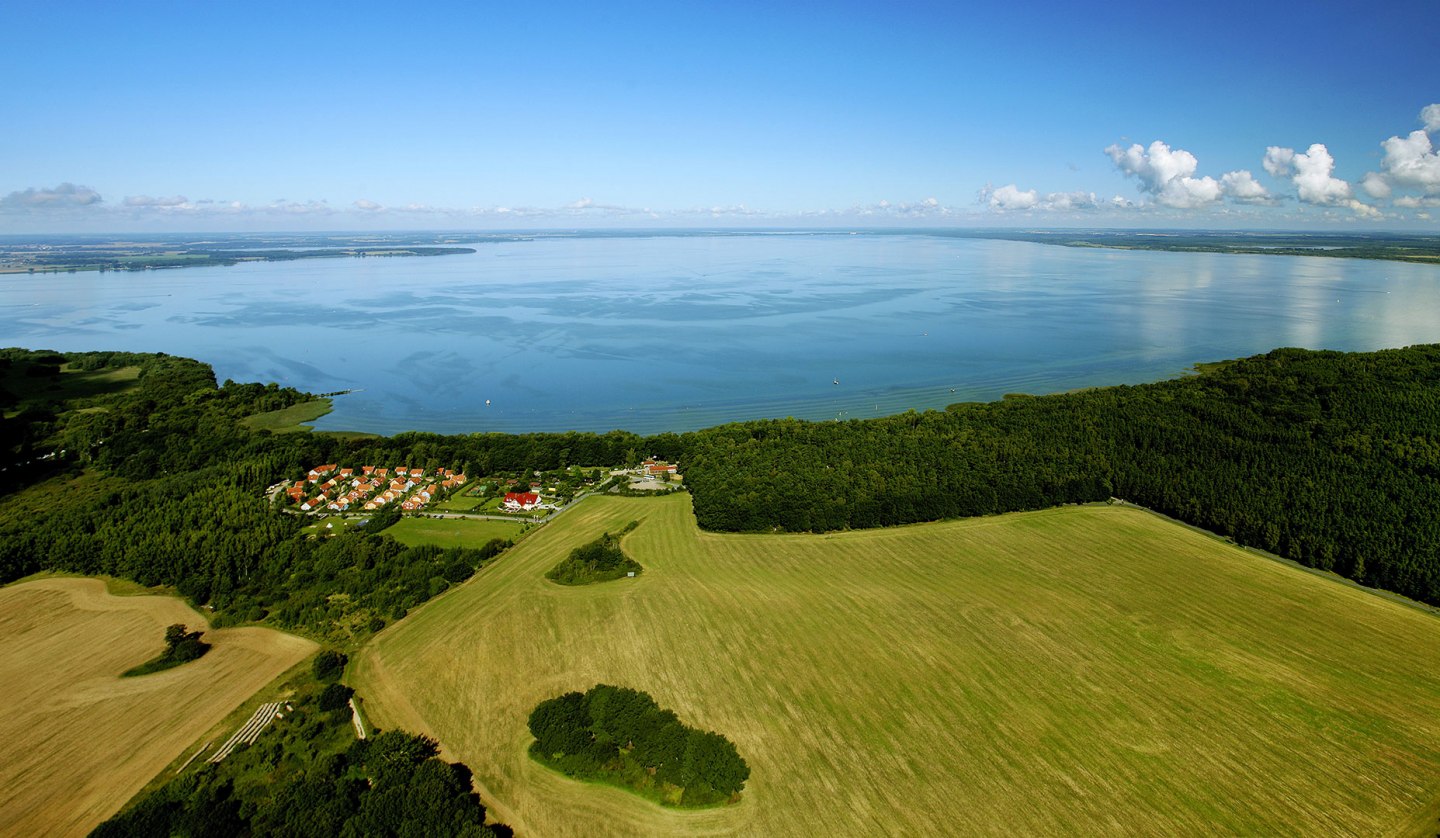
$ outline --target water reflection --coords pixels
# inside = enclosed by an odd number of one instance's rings
[[[357,387],[320,426],[393,432],[413,428],[441,431],[590,429],[681,430],[742,418],[791,415],[819,419],[859,417],[1018,392],[1038,393],[1174,376],[1198,361],[1252,354],[1283,345],[1364,350],[1440,339],[1440,269],[1432,266],[1302,257],[1126,252],[932,236],[805,236],[580,238],[509,242],[456,258],[311,261],[109,275],[88,274],[0,277],[0,326],[12,344],[67,350],[112,348],[191,355],[213,363],[220,379],[273,380],[318,392]]]

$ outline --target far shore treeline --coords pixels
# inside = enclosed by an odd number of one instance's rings
[[[217,383],[208,365],[173,356],[0,350],[0,581],[47,569],[117,575],[149,585],[167,585],[216,610],[220,621],[263,621],[343,639],[358,639],[463,578],[492,555],[401,546],[383,534],[348,533],[317,541],[300,536],[301,518],[271,508],[264,489],[319,463],[398,463],[483,475],[488,472],[631,464],[648,455],[681,462],[701,527],[726,531],[822,531],[883,526],[1121,498],[1297,561],[1435,605],[1440,598],[1440,345],[1362,353],[1285,349],[1208,368],[1203,374],[1145,385],[955,405],[945,410],[845,422],[751,421],[680,434],[401,434],[385,439],[327,434],[275,434],[242,426],[242,418],[306,401],[311,395],[277,385]]]

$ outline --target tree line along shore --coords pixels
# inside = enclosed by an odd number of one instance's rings
[[[277,435],[245,428],[243,418],[309,400],[310,395],[276,385],[217,383],[208,365],[174,356],[5,350],[0,360],[4,470],[0,477],[0,578],[10,580],[44,569],[113,575],[174,588],[220,614],[318,632],[395,615],[425,599],[450,557],[414,569],[376,534],[346,534],[340,544],[299,539],[300,522],[265,503],[265,488],[318,462],[398,462],[474,473],[548,471],[574,464],[621,466],[646,454],[687,463],[686,481],[701,528],[737,532],[816,532],[895,525],[1120,498],[1283,557],[1431,604],[1440,600],[1440,345],[1361,353],[1285,349],[1207,367],[1201,374],[1149,384],[952,406],[945,410],[842,422],[767,420],[734,423],[685,434],[408,434],[355,440],[323,433]],[[327,612],[326,598],[344,590],[361,600],[386,589],[394,596],[345,620]],[[69,376],[92,376],[94,393],[64,385]],[[137,369],[121,389],[104,375]]]

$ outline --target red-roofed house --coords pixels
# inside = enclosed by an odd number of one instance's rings
[[[321,477],[333,471],[337,468],[337,464],[327,464],[318,466],[310,470],[307,475],[310,482],[318,482]]]
[[[502,506],[508,511],[528,511],[533,509],[541,502],[538,494],[533,492],[519,493],[512,492],[506,494]]]

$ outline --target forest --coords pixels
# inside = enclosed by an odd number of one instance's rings
[[[628,688],[598,684],[585,693],[571,692],[539,703],[531,713],[528,726],[535,739],[529,753],[538,760],[571,776],[617,785],[669,805],[696,807],[734,801],[742,790],[751,770],[726,736],[685,726],[672,711],[660,708],[648,693]]]

